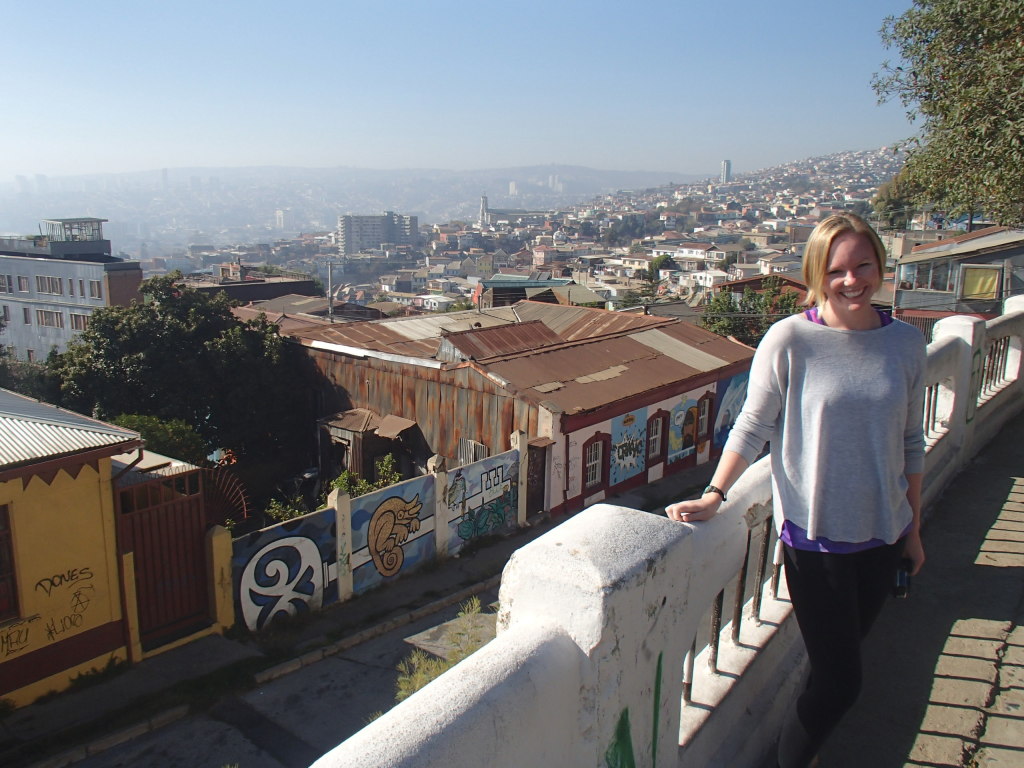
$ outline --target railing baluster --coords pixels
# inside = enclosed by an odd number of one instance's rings
[[[687,652],[684,659],[683,680],[683,702],[689,704],[692,700],[692,689],[694,666],[694,661],[696,653],[696,638],[695,637],[690,648]]]
[[[717,672],[717,662],[720,639],[720,634],[724,601],[724,589],[719,591],[714,603],[711,627],[711,634],[709,646],[709,653],[708,662],[709,666],[713,672]]]
[[[770,516],[764,523],[762,529],[762,538],[755,575],[755,583],[753,599],[753,614],[757,627],[761,624],[760,614],[762,601],[762,594],[768,559],[768,551],[772,521]]]
[[[738,580],[736,594],[733,607],[732,628],[731,636],[734,643],[738,643],[740,635],[742,616],[745,594],[745,587],[747,576],[749,555],[750,555],[752,533],[749,527],[747,531],[745,552]]]
[[[773,572],[771,589],[773,598],[778,600],[778,594],[782,564],[782,549],[783,545],[781,540],[776,541],[775,551],[773,559]]]

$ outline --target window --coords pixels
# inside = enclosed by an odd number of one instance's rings
[[[35,350],[31,349],[26,349],[26,360],[29,362],[35,362],[36,360]]]
[[[84,280],[80,279],[78,280],[79,286],[79,296],[80,296],[84,297],[85,295]]]
[[[23,307],[23,318],[24,324],[31,324],[31,309],[27,307]]]
[[[30,292],[30,284],[29,280],[27,276],[17,276],[18,290],[20,292]]]
[[[61,312],[45,310],[36,310],[36,320],[38,325],[46,327],[60,328],[64,328],[64,318]]]
[[[585,487],[590,488],[595,486],[599,486],[602,482],[603,454],[603,444],[599,441],[588,444],[584,451],[585,477]]]
[[[0,621],[17,618],[19,614],[13,552],[13,538],[10,524],[9,507],[6,503],[0,506]]]
[[[36,289],[38,293],[57,295],[62,295],[62,290],[61,277],[42,276],[36,275]]]
[[[89,298],[102,299],[102,291],[101,282],[97,280],[89,280]]]
[[[999,292],[999,280],[1001,269],[997,267],[963,266],[962,271],[962,279],[961,298],[965,300],[993,300],[998,298]]]
[[[666,445],[665,439],[668,415],[666,411],[660,410],[649,418],[647,424],[647,455],[648,465],[664,460]]]
[[[4,322],[10,322],[10,311],[8,305],[2,305],[2,318]]]
[[[13,293],[13,278],[9,275],[4,275],[0,274],[0,293]]]
[[[583,444],[583,488],[584,492],[592,493],[607,486],[609,475],[609,466],[611,447],[611,435],[606,433],[597,433]]]
[[[68,278],[68,296],[75,296],[74,285],[74,279]]]
[[[83,331],[87,329],[89,321],[89,315],[74,313],[70,313],[70,325],[73,331]]]
[[[710,412],[710,400],[707,398],[702,398],[699,402],[698,435],[702,436],[706,436],[708,432],[708,419]]]

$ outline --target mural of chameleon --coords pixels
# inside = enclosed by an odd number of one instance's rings
[[[417,532],[421,526],[418,514],[422,507],[417,494],[410,502],[398,496],[393,496],[384,500],[373,513],[368,528],[368,547],[376,569],[383,577],[392,576],[398,573],[404,561],[404,552],[401,545],[406,542],[410,534]]]

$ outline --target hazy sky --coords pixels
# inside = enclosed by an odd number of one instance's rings
[[[0,82],[0,181],[16,175],[114,172],[195,166],[291,165],[470,169],[560,163],[607,169],[715,173],[722,158],[730,158],[737,173],[830,152],[888,145],[913,133],[899,104],[877,105],[869,80],[888,56],[877,35],[885,16],[902,14],[911,0],[803,1],[587,0],[402,0],[310,0],[49,1],[0,0],[4,28]]]

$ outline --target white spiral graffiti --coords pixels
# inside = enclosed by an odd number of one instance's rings
[[[239,587],[240,606],[246,626],[255,631],[261,628],[277,614],[294,615],[303,604],[311,610],[318,610],[322,607],[324,588],[324,569],[316,542],[306,537],[285,537],[267,544],[250,558],[241,575]]]

